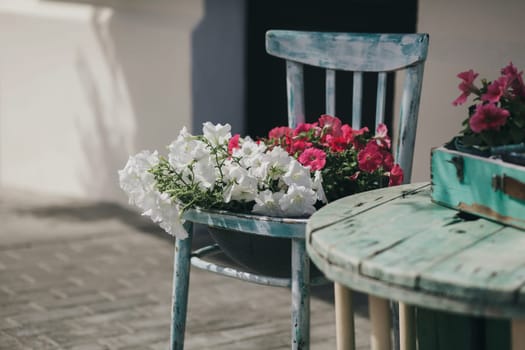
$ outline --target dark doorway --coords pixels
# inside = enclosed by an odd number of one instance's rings
[[[267,0],[265,1],[247,1],[246,70],[246,130],[249,135],[256,136],[264,135],[274,126],[287,125],[285,67],[284,60],[268,55],[265,50],[265,32],[270,29],[288,29],[318,31],[357,32],[413,33],[416,29],[417,0],[392,1],[384,0],[369,0],[339,1],[333,0],[317,1],[297,0],[287,1]],[[307,121],[316,120],[324,111],[324,77],[323,72],[312,67],[305,67],[305,85],[306,117]],[[337,74],[337,116],[349,123],[351,117],[351,107],[352,83],[351,74]],[[364,75],[364,96],[363,115],[371,121],[375,118],[375,97],[376,81],[372,75]],[[389,77],[387,96],[386,122],[391,127],[393,93],[392,77]]]

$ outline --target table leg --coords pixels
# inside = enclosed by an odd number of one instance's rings
[[[391,350],[391,327],[390,308],[388,300],[369,295],[369,309],[371,325],[371,350]]]
[[[400,343],[400,350],[416,350],[415,318],[414,307],[403,303],[399,302],[399,313]]]
[[[190,258],[192,243],[192,223],[186,222],[185,227],[188,233],[188,238],[181,240],[176,238],[175,245],[173,275],[172,307],[171,318],[170,350],[182,350],[184,347],[184,339],[186,319],[188,296],[190,269]]]
[[[292,281],[291,285],[292,293],[292,350],[309,350],[310,306],[310,261],[306,253],[304,239],[292,239],[292,272],[291,277]]]
[[[352,293],[350,289],[336,282],[334,283],[335,305],[336,329],[336,334],[337,350],[355,350],[354,318],[352,299]]]
[[[511,321],[511,332],[512,350],[520,350],[525,349],[525,319],[514,319],[512,320]]]

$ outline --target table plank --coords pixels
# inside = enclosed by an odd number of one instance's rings
[[[443,207],[436,206],[436,210],[431,212],[424,209],[428,203],[429,189],[426,188],[382,205],[346,220],[341,221],[312,233],[310,243],[319,253],[324,255],[330,262],[349,269],[358,270],[360,264],[365,258],[376,255],[402,242],[411,236],[431,228],[436,225],[455,221],[455,212]],[[404,220],[405,216],[415,217],[415,211],[419,220]],[[395,224],[401,221],[403,225]]]
[[[465,221],[459,220],[452,224],[444,220],[416,234],[394,246],[364,260],[361,264],[361,274],[380,279],[384,281],[411,287],[416,287],[421,272],[463,250],[478,241],[502,229],[501,225],[482,219],[472,221]],[[429,207],[433,211],[425,210],[419,213],[419,220],[433,220],[433,214],[437,211],[447,210],[435,204],[429,203]]]
[[[329,279],[336,281],[354,290],[392,300],[403,302],[410,305],[417,305],[440,310],[466,314],[501,318],[502,317],[510,318],[521,317],[525,317],[525,304],[505,303],[489,303],[477,300],[454,298],[441,294],[432,293],[422,290],[400,286],[365,276],[355,271],[332,264],[314,250],[310,248],[309,253],[312,260]]]
[[[388,191],[385,193],[384,189],[373,190],[342,198],[337,200],[322,208],[313,214],[308,222],[308,231],[313,232],[326,226],[329,226],[342,220],[346,220],[365,211],[406,195],[411,192],[431,187],[429,183],[417,183],[407,185],[388,188]]]
[[[459,253],[421,273],[419,284],[420,288],[430,292],[441,293],[452,296],[496,303],[501,302],[507,302],[512,303],[516,301],[518,292],[525,282],[525,231],[505,226],[502,230],[479,241]]]

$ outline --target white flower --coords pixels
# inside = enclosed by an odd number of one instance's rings
[[[267,157],[259,157],[253,161],[252,165],[249,169],[248,171],[250,175],[254,177],[260,181],[264,181],[267,177],[269,172],[269,162],[264,159]]]
[[[285,183],[289,186],[293,185],[302,186],[308,188],[312,188],[312,182],[310,174],[310,170],[306,167],[302,166],[297,160],[294,159],[290,161],[288,168],[286,172],[282,178]]]
[[[176,140],[171,143],[168,147],[169,151],[168,158],[169,163],[177,170],[180,170],[188,166],[194,160],[198,161],[210,155],[210,150],[205,143],[199,140],[194,136],[188,133],[184,126]]]
[[[224,192],[223,195],[225,203],[229,203],[231,200],[244,201],[253,201],[257,192],[258,182],[254,177],[250,176],[247,170],[236,164],[232,163],[226,170],[223,178],[229,183]]]
[[[207,157],[201,159],[195,163],[193,167],[195,179],[198,183],[200,188],[204,190],[205,189],[213,189],[214,184],[217,179],[217,170],[216,170],[213,157]]]
[[[316,193],[312,189],[292,184],[288,189],[287,193],[279,200],[279,204],[284,213],[288,216],[295,217],[307,216],[310,215],[316,211],[314,205],[317,199]]]
[[[283,148],[279,147],[274,147],[270,152],[266,153],[267,157],[267,160],[269,164],[268,168],[268,174],[272,179],[276,180],[280,178],[288,169],[290,165],[294,158],[289,155]]]
[[[188,237],[188,232],[184,228],[183,223],[180,218],[180,210],[179,206],[174,203],[170,200],[169,196],[164,193],[159,196],[158,205],[156,211],[157,217],[160,219],[159,226],[171,235],[175,236],[179,239],[183,239]]]
[[[248,168],[254,165],[254,163],[260,162],[265,155],[266,147],[263,143],[258,144],[248,137],[246,137],[243,141],[240,148],[233,150],[233,156],[239,158],[242,166]]]
[[[210,122],[204,122],[203,125],[203,134],[206,139],[213,145],[220,145],[226,143],[231,137],[231,126],[228,124],[223,125],[219,123],[215,125]]]
[[[262,215],[277,216],[283,216],[283,213],[281,209],[279,204],[279,200],[283,197],[284,193],[282,192],[272,192],[269,190],[264,190],[257,194],[255,198],[255,204],[252,210],[253,213]]]
[[[148,195],[154,189],[155,181],[154,176],[147,171],[159,163],[159,158],[157,152],[142,151],[134,156],[130,156],[124,168],[118,172],[120,186],[128,195],[130,204],[134,204],[140,207],[145,206],[144,202],[148,201]]]
[[[321,201],[323,203],[327,203],[328,201],[322,185],[323,179],[322,181],[322,176],[321,171],[315,171],[314,176],[313,185],[312,183],[312,188],[317,194],[317,199]]]

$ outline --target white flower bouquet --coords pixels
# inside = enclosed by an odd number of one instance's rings
[[[159,156],[157,152],[144,151],[130,157],[124,169],[119,171],[120,186],[128,195],[130,202],[143,210],[143,215],[149,216],[167,232],[180,238],[186,238],[186,231],[182,228],[181,213],[190,208],[218,209],[239,212],[251,212],[255,214],[288,217],[307,217],[316,211],[316,202],[326,203],[326,198],[323,190],[320,170],[312,172],[280,146],[268,147],[262,142],[255,141],[248,137],[242,139],[237,135],[232,138],[230,125],[213,124],[209,122],[203,124],[203,134],[195,136],[183,128],[176,139],[168,146],[169,152],[167,159]]]

